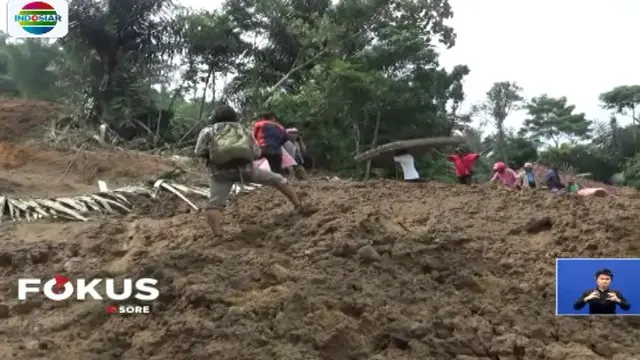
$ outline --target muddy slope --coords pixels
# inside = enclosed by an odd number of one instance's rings
[[[155,179],[154,175],[160,174],[174,168],[174,163],[170,160],[146,154],[121,151],[108,151],[99,149],[61,150],[56,150],[36,145],[18,144],[0,141],[0,195],[9,196],[35,196],[44,197],[51,196],[74,195],[97,191],[97,180],[107,180],[112,187],[129,184],[147,179]]]
[[[388,182],[367,185],[338,182],[310,182],[299,186],[306,200],[318,204],[319,211],[306,219],[293,214],[283,200],[264,189],[238,200],[227,210],[227,238],[212,240],[200,216],[181,205],[148,205],[129,217],[87,223],[2,225],[0,256],[0,293],[4,298],[0,307],[0,357],[7,359],[159,360],[216,359],[444,359],[553,359],[635,359],[640,353],[640,319],[626,318],[611,319],[561,318],[554,317],[554,258],[558,256],[640,256],[639,199],[576,199],[552,197],[544,193],[518,194],[500,189]],[[50,277],[58,271],[74,277],[150,275],[161,279],[162,296],[151,315],[107,315],[104,304],[92,302],[52,304],[36,297],[24,304],[16,302],[16,278],[26,275]],[[557,219],[550,230],[532,234],[514,232],[543,209]],[[153,217],[143,213],[154,210]]]
[[[0,141],[13,141],[26,138],[34,128],[46,124],[47,121],[56,119],[58,115],[58,106],[52,103],[40,101],[33,101],[17,99],[0,99]]]

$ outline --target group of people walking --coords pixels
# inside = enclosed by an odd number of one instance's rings
[[[195,155],[205,160],[209,171],[210,192],[206,212],[207,222],[216,237],[222,235],[221,218],[233,185],[237,182],[248,182],[272,186],[284,195],[290,202],[296,211],[303,214],[310,212],[310,208],[303,205],[287,178],[283,175],[284,169],[303,164],[306,148],[296,128],[286,129],[278,120],[273,113],[262,113],[249,129],[240,123],[238,113],[231,106],[223,105],[215,108],[210,118],[210,124],[200,131],[195,148]]]
[[[259,115],[250,128],[241,123],[235,110],[229,106],[223,105],[215,108],[210,117],[210,124],[200,131],[195,148],[195,155],[205,160],[209,171],[210,192],[206,212],[207,222],[215,235],[222,235],[221,220],[222,214],[234,183],[239,182],[249,182],[272,186],[284,195],[298,213],[307,214],[314,212],[311,208],[302,204],[288,180],[293,178],[296,170],[302,170],[308,158],[306,146],[297,128],[285,128],[273,113],[267,112]],[[499,161],[493,165],[493,174],[489,182],[497,182],[514,189],[535,188],[540,187],[531,163],[526,163],[519,174],[503,162]],[[474,168],[483,153],[476,153],[464,148],[458,148],[453,153],[445,156],[453,163],[457,180],[461,184],[469,185],[473,184]],[[394,159],[402,168],[406,182],[424,182],[415,167],[415,160],[408,150],[396,153]],[[562,182],[557,170],[553,168],[546,173],[546,187],[552,191],[564,191],[575,192],[580,191],[577,184],[570,183],[566,187]]]
[[[532,189],[541,187],[533,168],[533,164],[529,162],[525,163],[521,171],[517,172],[505,164],[505,162],[499,161],[494,163],[492,169],[493,173],[489,181],[499,183],[510,188],[519,190],[528,188]],[[483,154],[470,151],[463,147],[459,147],[452,154],[446,155],[434,150],[434,152],[446,156],[453,164],[456,178],[458,183],[467,185],[471,185],[473,182],[475,166]],[[404,150],[397,153],[393,160],[401,166],[404,176],[404,180],[408,182],[423,182],[415,166],[415,161],[412,155],[408,151]],[[577,192],[581,187],[575,183],[569,183],[566,187],[563,183],[556,168],[550,168],[545,175],[545,181],[544,185],[550,190],[555,192],[567,190],[570,192]]]
[[[256,141],[261,149],[261,154],[262,158],[257,160],[256,166],[266,168],[262,164],[266,161],[270,170],[279,173],[287,172],[292,178],[296,168],[304,166],[307,150],[306,145],[297,128],[285,128],[276,117],[274,113],[268,112],[259,115],[257,121],[252,124],[252,132]]]

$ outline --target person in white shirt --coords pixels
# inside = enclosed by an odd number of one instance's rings
[[[413,156],[406,150],[398,151],[393,158],[395,162],[399,163],[402,169],[404,176],[404,180],[408,182],[424,182],[424,179],[421,178],[418,172],[415,167],[415,161]]]

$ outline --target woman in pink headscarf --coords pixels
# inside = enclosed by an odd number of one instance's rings
[[[497,181],[508,187],[520,190],[520,186],[518,183],[518,176],[516,172],[508,167],[506,165],[504,162],[496,162],[493,167],[494,174],[490,180],[490,182],[495,182]]]

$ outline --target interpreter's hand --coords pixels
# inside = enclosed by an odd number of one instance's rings
[[[594,290],[589,295],[584,298],[584,301],[587,302],[591,300],[599,297],[599,295],[598,291]]]
[[[617,295],[617,294],[613,292],[609,292],[611,293],[608,293],[607,299],[614,302],[618,303],[622,302],[621,301]]]

